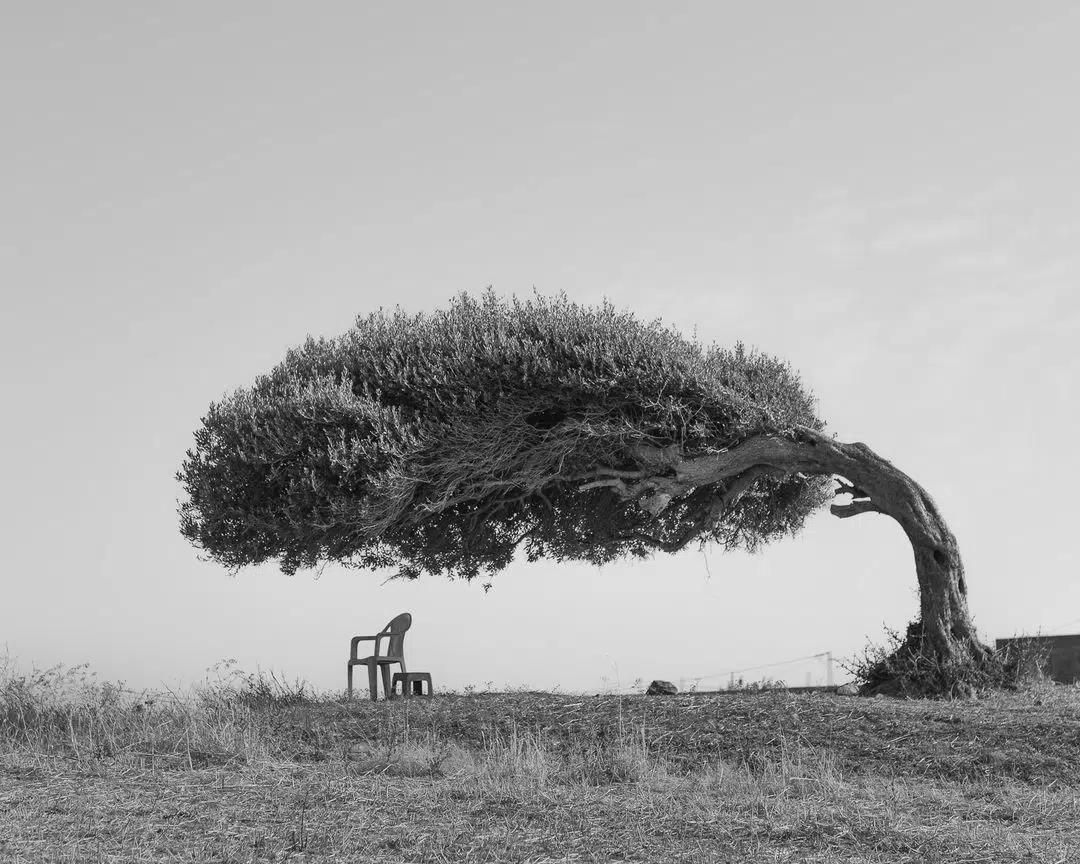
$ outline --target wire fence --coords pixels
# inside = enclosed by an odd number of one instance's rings
[[[688,683],[691,690],[696,690],[705,682],[727,679],[729,688],[747,683],[746,675],[755,676],[759,673],[793,666],[810,661],[825,661],[825,686],[833,686],[833,655],[831,651],[827,651],[748,667],[730,669],[705,675],[680,678],[680,689],[685,689]],[[813,678],[819,678],[821,674],[815,675],[804,669],[807,677],[806,683],[808,687]]]
[[[826,674],[826,686],[833,686],[834,681],[833,660],[833,652],[820,652],[814,654],[748,667],[734,668],[699,676],[684,676],[679,678],[679,690],[696,689],[704,682],[727,678],[729,685],[734,684],[737,678],[744,681],[747,674],[755,673],[814,660],[825,659],[827,665]],[[1036,635],[1045,636],[1055,636],[1068,635],[1063,631],[1080,627],[1080,618],[1075,618],[1049,628],[1039,630]],[[625,686],[618,684],[611,689],[615,692],[633,692],[642,689],[639,681],[634,684]]]
[[[1062,631],[1069,628],[1074,628],[1080,625],[1080,618],[1076,618],[1055,626],[1046,631],[1044,635],[1066,635],[1061,632]]]
[[[825,664],[825,686],[832,686],[834,682],[833,655],[832,651],[827,651],[748,667],[732,668],[699,676],[683,676],[678,679],[679,691],[697,690],[701,683],[721,679],[728,679],[729,686],[746,681],[746,675],[815,660],[823,660]],[[600,680],[609,685],[606,691],[614,693],[631,693],[641,691],[648,682],[638,681],[629,685],[624,685],[617,680],[613,683],[606,677]]]

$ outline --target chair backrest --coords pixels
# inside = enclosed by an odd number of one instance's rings
[[[401,613],[389,622],[383,631],[390,631],[389,642],[385,656],[392,657],[403,657],[403,645],[405,632],[410,628],[412,621],[411,613]]]

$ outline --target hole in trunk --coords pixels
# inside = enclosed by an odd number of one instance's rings
[[[966,596],[966,582],[962,574],[958,580],[958,589],[961,594]]]
[[[940,566],[946,566],[948,562],[947,556],[939,549],[933,549],[933,557],[936,563]]]

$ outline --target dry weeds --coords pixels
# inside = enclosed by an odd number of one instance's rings
[[[1080,689],[1048,686],[978,701],[932,702],[773,693],[663,697],[588,697],[533,693],[438,695],[434,699],[348,704],[257,679],[239,687],[211,686],[190,694],[134,698],[99,687],[52,695],[10,677],[0,690],[0,860],[18,862],[486,861],[887,862],[1080,862]]]

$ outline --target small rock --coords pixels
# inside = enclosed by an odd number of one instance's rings
[[[855,684],[849,683],[838,686],[836,690],[837,695],[846,696],[856,696],[860,693],[858,688]]]
[[[650,684],[646,691],[646,695],[654,696],[657,695],[677,695],[678,689],[672,682],[661,680],[653,680]]]

